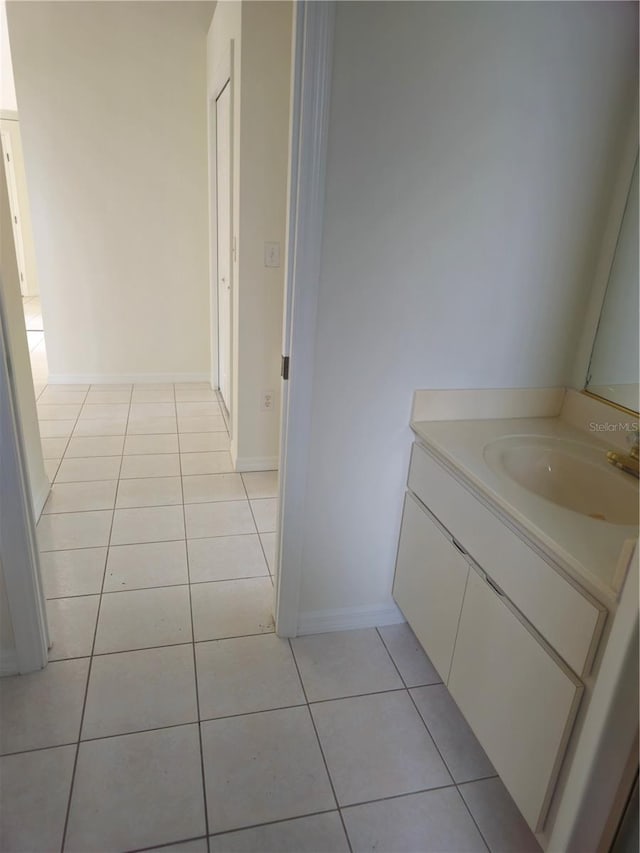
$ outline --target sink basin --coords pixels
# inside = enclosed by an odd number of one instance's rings
[[[532,435],[505,436],[488,443],[483,450],[485,462],[496,473],[513,481],[523,488],[552,503],[594,520],[616,525],[638,525],[638,483],[634,478],[607,463],[605,452],[588,444],[565,439]]]

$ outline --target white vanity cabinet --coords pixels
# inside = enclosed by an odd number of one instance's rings
[[[420,642],[428,652],[431,660],[443,681],[447,681],[469,569],[469,564],[425,509],[411,493],[406,493],[394,588],[394,597]]]
[[[528,823],[535,832],[541,830],[583,690],[580,680],[531,633],[505,601],[476,570],[471,569],[463,605],[448,684],[450,692]]]
[[[414,445],[392,594],[531,828],[538,833],[542,829],[584,689],[580,676],[590,667],[607,611],[561,576],[458,481],[420,445]]]

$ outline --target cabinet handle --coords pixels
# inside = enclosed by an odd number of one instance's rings
[[[467,556],[467,552],[466,551],[458,541],[454,538],[451,539],[452,543],[455,548],[462,554],[466,556]]]
[[[486,573],[484,576],[487,583],[500,597],[504,597],[504,593],[500,587],[493,581],[491,579]]]

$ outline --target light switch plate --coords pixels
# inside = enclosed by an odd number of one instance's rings
[[[280,246],[279,242],[265,242],[264,247],[264,263],[265,267],[280,267]]]

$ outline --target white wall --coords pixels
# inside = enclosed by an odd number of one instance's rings
[[[16,112],[17,108],[14,80],[8,31],[5,0],[0,0],[0,110]]]
[[[566,383],[590,283],[590,268],[602,226],[601,213],[625,121],[636,93],[637,53],[637,9],[627,3],[364,3],[337,4],[321,279],[318,309],[313,414],[300,611],[361,607],[382,610],[389,606],[399,525],[412,435],[408,427],[413,390],[422,388],[536,387]]]
[[[9,2],[7,10],[36,247],[50,370],[53,377],[63,381],[181,378],[204,378],[209,372],[206,109],[206,34],[212,10],[211,3],[171,2]]]
[[[234,39],[234,192],[233,231],[237,238],[238,254],[234,269],[234,348],[232,400],[232,454],[239,471],[264,467],[276,467],[279,447],[280,371],[283,302],[289,118],[292,4],[288,2],[225,2],[216,5],[208,40],[209,94],[212,90],[216,64],[228,48],[229,39]],[[264,264],[264,242],[280,242],[282,266],[268,269]],[[261,411],[263,391],[273,391],[272,411]]]
[[[15,670],[15,641],[6,592],[4,576],[1,559],[0,560],[0,675],[11,673]]]

